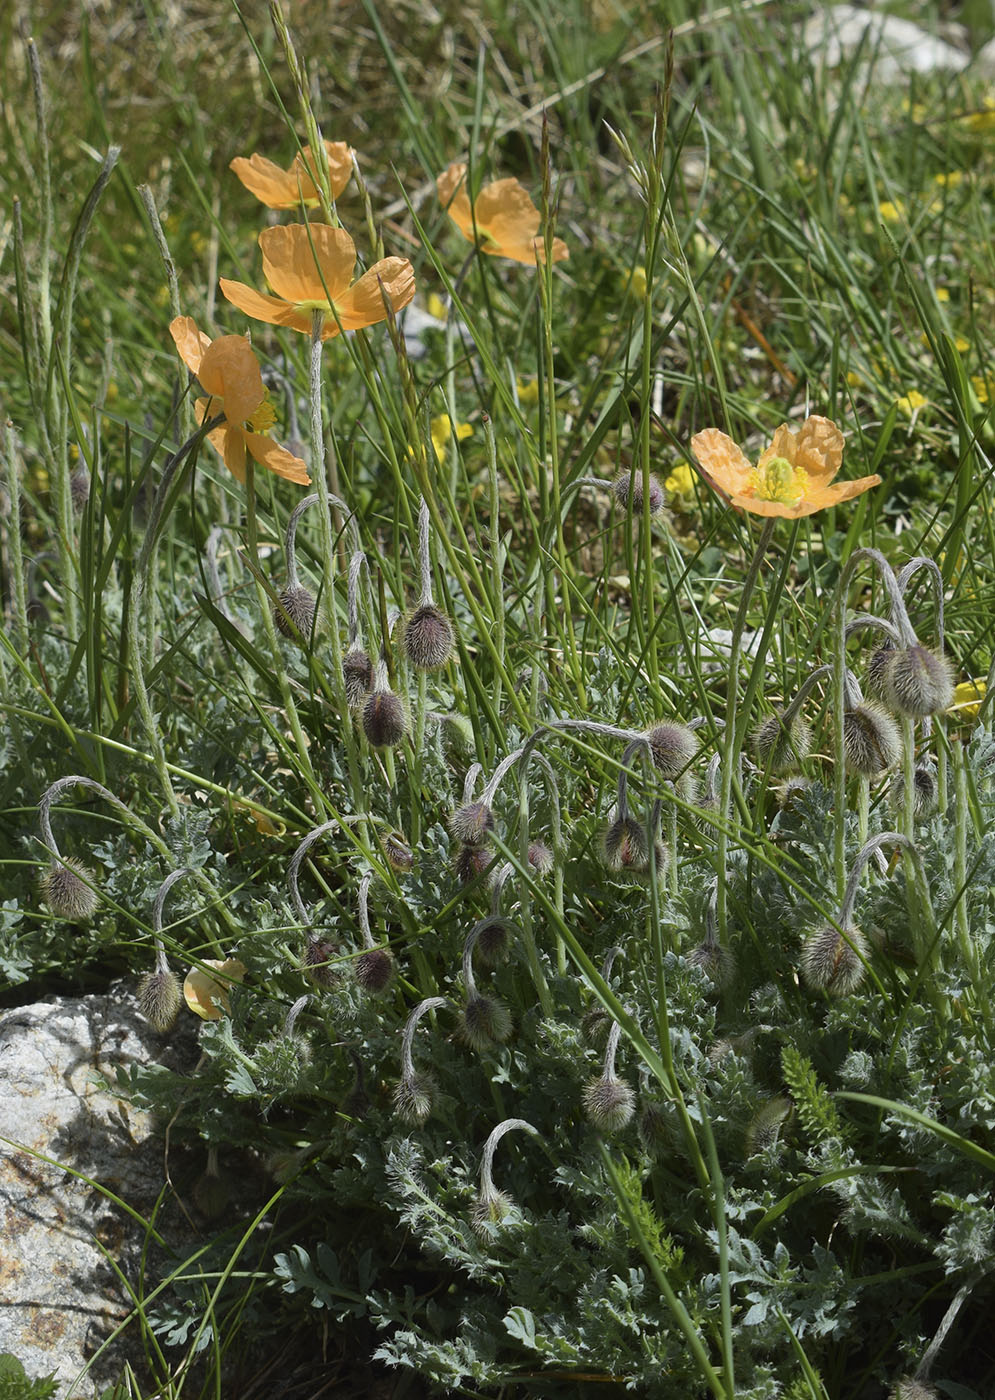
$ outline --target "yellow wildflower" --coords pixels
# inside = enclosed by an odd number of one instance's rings
[[[911,390],[896,400],[896,406],[902,414],[911,419],[929,402],[926,397],[916,390]]]
[[[427,298],[426,307],[428,314],[437,320],[445,322],[448,315],[446,303],[440,295],[435,292],[430,292]]]
[[[625,289],[628,295],[641,300],[646,298],[648,282],[646,268],[640,265],[633,268],[626,280]]]
[[[685,463],[681,463],[669,474],[664,483],[665,490],[670,495],[676,497],[688,497],[693,495],[694,483],[694,475],[690,467]]]
[[[230,1012],[228,989],[233,982],[242,982],[247,969],[239,959],[214,960],[206,958],[201,966],[192,967],[184,980],[183,991],[185,1000],[190,1010],[205,1020],[219,1020]],[[217,977],[204,969],[213,969],[218,973]]]
[[[947,712],[966,719],[972,719],[977,717],[980,706],[986,695],[986,680],[978,678],[958,683],[954,689],[954,699]]]
[[[878,207],[880,218],[887,223],[898,223],[903,221],[907,215],[904,206],[901,202],[881,201]]]
[[[453,424],[448,414],[442,414],[431,418],[431,436],[436,458],[441,461],[453,436]],[[457,441],[462,441],[473,435],[473,427],[468,423],[461,423],[457,422],[455,426],[455,433]]]
[[[984,405],[990,403],[990,387],[989,382],[985,376],[981,375],[971,376],[971,383],[980,404]]]
[[[518,400],[520,404],[534,404],[539,402],[539,384],[538,379],[525,381],[518,377],[516,384]]]
[[[965,172],[961,170],[946,172],[941,172],[934,176],[934,183],[943,188],[951,189],[959,186],[963,181],[965,177]]]

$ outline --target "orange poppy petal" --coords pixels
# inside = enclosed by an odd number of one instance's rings
[[[413,268],[409,260],[391,256],[375,264],[341,295],[336,298],[335,304],[342,330],[350,330],[375,324],[386,319],[385,296],[396,313],[412,300],[415,290],[415,280]]]
[[[205,1020],[217,1020],[230,1011],[228,989],[231,982],[242,982],[246,972],[246,966],[238,959],[205,959],[202,967],[191,968],[184,981],[183,990],[185,1000],[190,1010]],[[214,969],[220,974],[217,978],[206,969]]]
[[[727,435],[719,430],[712,428],[697,433],[691,440],[691,449],[708,478],[723,492],[733,497],[746,491],[753,468],[739,446]]]
[[[768,462],[777,457],[785,458],[792,466],[799,465],[796,459],[796,453],[797,447],[795,434],[787,424],[781,424],[775,431],[772,442],[760,455],[757,465],[758,470],[764,467]]]
[[[355,265],[356,255],[354,242],[345,229],[320,223],[283,225],[264,229],[259,237],[266,280],[277,295],[290,303],[325,302],[328,298],[335,300],[349,285]]]
[[[262,294],[244,284],[223,278],[218,280],[223,295],[233,304],[250,317],[271,324],[289,327],[309,334],[311,329],[311,316],[309,312],[298,311],[295,306],[279,298]]]
[[[268,435],[244,431],[242,436],[245,447],[256,462],[281,478],[303,485],[310,484],[310,477],[305,463],[275,442]]]
[[[333,142],[325,139],[324,144],[327,155],[330,193],[333,200],[338,198],[349,181],[353,168],[351,148],[344,142]],[[316,172],[310,145],[305,145],[294,161],[293,166],[301,171],[301,186],[304,193],[309,196],[316,196],[317,192],[313,176]]]
[[[482,251],[489,254],[503,257],[532,267],[545,262],[545,245],[541,234],[527,241],[507,243],[498,245],[482,244]],[[551,251],[551,259],[554,263],[569,258],[569,249],[562,239],[554,238]]]
[[[474,205],[474,212],[478,228],[485,231],[499,244],[519,244],[530,241],[538,232],[541,221],[539,212],[528,193],[517,179],[510,178],[493,182],[483,187]]]
[[[840,504],[859,495],[880,483],[881,478],[875,475],[850,481],[821,486],[814,486],[800,501],[793,505],[775,501],[761,500],[750,494],[736,493],[730,497],[733,506],[759,516],[797,519],[809,516],[829,507]]]
[[[181,359],[194,375],[198,375],[202,357],[211,344],[210,338],[200,331],[191,317],[181,316],[174,319],[168,327]]]
[[[838,473],[842,464],[844,441],[843,433],[831,420],[820,416],[811,416],[799,427],[795,442],[795,464],[805,469],[814,483],[821,486],[830,482]]]
[[[246,337],[239,335],[226,335],[215,340],[204,353],[198,375],[201,384],[207,393],[223,400],[225,413],[229,421],[240,423],[250,418],[262,402],[265,391],[258,362]]]
[[[230,168],[248,190],[269,208],[276,210],[297,208],[300,202],[297,172],[284,170],[273,162],[255,152],[250,158],[236,157],[230,163]],[[315,194],[312,185],[310,193]]]

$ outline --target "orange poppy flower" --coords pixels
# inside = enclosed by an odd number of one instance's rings
[[[842,464],[844,436],[836,425],[822,416],[810,416],[795,433],[785,423],[778,427],[771,442],[754,468],[739,447],[725,433],[713,428],[695,434],[690,445],[709,483],[735,507],[762,516],[800,518],[858,496],[882,481],[878,474],[831,485]]]
[[[267,433],[275,421],[257,360],[246,337],[237,335],[223,336],[213,341],[199,330],[191,317],[174,318],[169,328],[180,357],[211,397],[196,400],[195,411],[199,424],[223,412],[226,422],[208,433],[207,437],[236,479],[246,481],[246,452],[259,464],[280,477],[304,485],[310,482],[306,464],[273,441]]]
[[[466,188],[467,168],[465,164],[452,164],[437,180],[437,191],[442,204],[463,235],[472,242],[476,242],[483,252],[533,266],[545,260],[545,245],[540,230],[540,214],[524,187],[514,178],[503,179],[483,186],[472,206]],[[568,246],[561,238],[554,238],[551,251],[552,262],[562,261],[569,256]]]
[[[242,983],[247,969],[240,960],[230,958],[225,960],[205,959],[202,966],[193,967],[187,974],[183,986],[184,998],[189,1009],[204,1020],[220,1020],[222,1016],[230,1014],[229,987],[233,982]],[[220,976],[215,977],[205,969],[215,969]]]
[[[284,169],[257,153],[248,158],[236,157],[230,163],[230,168],[244,185],[266,206],[275,210],[296,209],[302,204],[308,207],[318,206],[319,199],[314,177],[315,167],[310,146],[305,145],[295,158],[288,169]],[[330,193],[333,200],[341,194],[352,173],[352,151],[346,143],[325,141],[324,146],[327,153]]]
[[[239,282],[220,279],[220,288],[227,299],[252,318],[311,334],[313,310],[325,312],[322,340],[330,339],[343,330],[354,330],[386,320],[385,297],[396,313],[414,297],[415,281],[412,265],[407,259],[392,257],[381,260],[351,284],[357,256],[353,240],[344,229],[320,223],[281,225],[264,229],[259,236],[264,275],[276,295],[264,295]]]

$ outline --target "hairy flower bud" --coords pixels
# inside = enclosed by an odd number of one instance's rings
[[[342,667],[346,698],[350,707],[357,708],[363,704],[369,694],[373,678],[373,668],[371,658],[361,647],[355,646],[350,649],[343,658]]]
[[[777,1146],[782,1129],[792,1115],[794,1106],[790,1098],[782,1095],[771,1099],[757,1111],[747,1128],[745,1139],[745,1151],[747,1157],[769,1150]]]
[[[871,777],[894,766],[901,756],[901,737],[894,719],[880,706],[873,702],[862,702],[844,714],[843,742],[847,766],[853,771]]]
[[[470,1221],[471,1227],[478,1236],[486,1237],[491,1227],[500,1225],[514,1208],[512,1200],[504,1193],[493,1188],[488,1191],[482,1191],[478,1194],[471,1212]]]
[[[724,990],[730,986],[735,974],[736,966],[734,954],[713,938],[707,938],[687,955],[689,962],[703,972],[718,990]]]
[[[630,1086],[612,1073],[605,1073],[600,1077],[590,1080],[584,1090],[583,1099],[584,1111],[593,1125],[601,1132],[618,1132],[632,1120],[635,1108],[635,1096]]]
[[[951,664],[945,655],[936,653],[917,644],[908,648],[895,650],[889,659],[883,675],[882,686],[885,702],[895,711],[906,716],[917,717],[944,712],[952,704],[954,691]]]
[[[285,636],[293,638],[299,634],[304,641],[310,640],[314,623],[316,608],[316,601],[312,593],[302,585],[284,588],[278,596],[277,604],[273,609],[273,616],[277,629]]]
[[[70,479],[70,492],[72,508],[76,514],[82,514],[89,498],[91,486],[91,480],[89,472],[85,466],[81,466],[72,473]]]
[[[409,616],[404,625],[403,636],[403,645],[412,665],[421,670],[434,670],[446,666],[456,645],[451,620],[434,603],[423,603]]]
[[[469,997],[462,1010],[460,1021],[460,1033],[463,1040],[471,1049],[481,1052],[491,1047],[495,1043],[504,1043],[510,1036],[512,1027],[511,1014],[501,1002],[478,994]]]
[[[395,968],[394,959],[388,950],[380,948],[373,948],[366,951],[354,960],[354,974],[357,984],[364,990],[375,993],[385,990],[391,981]]]
[[[383,839],[383,850],[389,864],[396,873],[406,873],[414,867],[414,855],[400,832],[390,832]]]
[[[896,649],[889,644],[877,648],[872,654],[867,669],[865,680],[865,690],[867,694],[880,699],[884,700],[884,676]]]
[[[336,984],[336,970],[331,960],[335,958],[338,951],[336,944],[329,939],[318,937],[309,939],[304,949],[301,960],[304,972],[316,986],[327,988]]]
[[[494,826],[493,809],[483,801],[466,803],[455,811],[450,818],[450,831],[455,839],[467,845],[479,845],[485,842]]]
[[[415,1073],[402,1078],[395,1088],[393,1095],[394,1112],[404,1121],[415,1126],[423,1125],[431,1113],[435,1091],[435,1084],[429,1077]]]
[[[854,927],[846,928],[846,937],[833,925],[825,925],[809,933],[805,940],[801,955],[801,970],[803,978],[810,987],[823,990],[832,995],[845,995],[855,990],[864,979],[867,944],[862,933]]]
[[[541,876],[547,875],[552,871],[554,864],[554,858],[552,850],[541,841],[535,841],[529,844],[527,855],[528,863],[537,874]]]
[[[506,920],[496,917],[485,921],[479,928],[475,948],[480,961],[488,966],[494,966],[506,959],[511,941],[511,934]]]
[[[75,858],[61,856],[51,862],[40,879],[40,893],[54,915],[73,922],[81,922],[91,918],[98,908],[99,899],[92,885],[95,878],[92,870]]]
[[[467,885],[485,873],[494,860],[493,853],[487,846],[460,844],[453,859],[453,869],[461,885]]]
[[[621,509],[627,510],[631,494],[633,514],[641,514],[644,508],[644,484],[642,470],[638,468],[631,471],[623,469],[614,479],[611,485],[612,492]],[[661,510],[665,501],[665,493],[656,476],[650,475],[647,508],[651,515]]]
[[[646,1151],[657,1156],[673,1144],[672,1126],[665,1105],[656,1100],[643,1100],[637,1120],[637,1131]]]
[[[633,875],[644,875],[649,866],[649,849],[644,826],[631,816],[617,816],[607,827],[602,836],[602,854],[605,865],[612,872]],[[659,878],[665,873],[668,859],[666,847],[657,840],[654,844],[655,870]]]
[[[800,714],[796,714],[787,724],[780,709],[763,721],[753,733],[752,740],[755,761],[758,767],[774,774],[781,774],[799,766],[801,760],[809,754],[811,747],[811,728]]]
[[[938,787],[936,774],[932,764],[920,763],[915,766],[913,785],[913,815],[918,818],[929,815],[936,807],[938,796]],[[904,809],[905,782],[904,772],[898,771],[891,781],[889,796],[893,806],[900,811]]]
[[[646,732],[646,737],[649,742],[654,766],[666,779],[675,780],[680,778],[697,753],[698,744],[693,732],[685,725],[667,722],[656,725]]]
[[[938,1392],[933,1386],[924,1381],[914,1377],[906,1376],[896,1381],[889,1394],[888,1400],[939,1400]]]
[[[362,709],[362,729],[368,741],[373,748],[393,748],[401,743],[407,731],[407,718],[404,705],[399,696],[387,689],[377,689],[368,695]]]
[[[172,1028],[182,1004],[182,995],[179,980],[168,967],[159,967],[144,975],[138,988],[138,1003],[140,1011],[157,1031],[164,1032]]]

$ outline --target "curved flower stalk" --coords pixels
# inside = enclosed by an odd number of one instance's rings
[[[285,535],[285,549],[287,568],[287,584],[279,594],[273,612],[274,620],[280,632],[290,637],[299,635],[305,642],[311,643],[316,615],[316,601],[311,591],[301,584],[297,566],[296,537],[300,520],[305,511],[320,501],[320,493],[312,493],[305,497],[296,505],[289,518]],[[331,493],[326,493],[327,506],[341,509],[349,520],[353,518],[353,513],[341,499]]]
[[[581,1033],[588,1042],[596,1043],[605,1039],[611,1024],[615,1024],[610,1014],[600,1002],[595,1002],[584,1014],[581,1025]],[[624,956],[624,949],[619,945],[615,945],[608,950],[603,960],[601,974],[603,981],[609,985],[613,966],[618,956]]]
[[[584,1110],[589,1120],[599,1131],[609,1133],[621,1131],[633,1117],[635,1105],[635,1095],[629,1084],[618,1078],[615,1072],[615,1063],[621,1028],[618,1022],[614,1022],[609,1033],[602,1073],[599,1077],[590,1080],[584,1089],[583,1100]]]
[[[503,1121],[492,1130],[485,1143],[482,1156],[479,1191],[471,1213],[471,1227],[479,1236],[486,1236],[494,1226],[501,1225],[513,1207],[511,1199],[504,1193],[496,1190],[493,1179],[493,1162],[498,1143],[510,1131],[516,1130],[525,1131],[534,1137],[540,1137],[538,1130],[525,1119],[511,1118]]]
[[[719,991],[727,990],[734,978],[736,967],[735,957],[731,950],[723,947],[718,936],[717,911],[717,882],[713,887],[706,911],[706,930],[704,940],[689,954],[689,961],[704,972]]]
[[[347,594],[347,647],[342,663],[346,697],[351,708],[355,709],[363,705],[371,687],[373,678],[373,663],[363,644],[360,614],[359,585],[361,572],[365,571],[369,583],[369,568],[365,553],[358,546],[351,554],[348,571]]]
[[[380,946],[374,941],[370,927],[368,907],[368,894],[373,875],[368,871],[361,880],[358,893],[358,920],[360,933],[365,951],[354,961],[353,970],[356,981],[360,987],[367,991],[376,993],[385,990],[390,983],[394,972],[394,960],[389,950]]]
[[[665,875],[670,853],[656,835],[662,810],[662,799],[655,800],[648,824],[641,823],[630,814],[627,792],[631,760],[643,745],[641,741],[634,741],[624,751],[618,777],[615,815],[602,835],[602,853],[606,867],[613,872],[639,876],[649,873],[660,879]]]
[[[435,996],[424,999],[416,1005],[408,1017],[402,1034],[401,1057],[401,1078],[394,1091],[393,1098],[395,1112],[406,1122],[419,1126],[425,1122],[432,1109],[435,1085],[431,1077],[417,1073],[414,1066],[412,1050],[415,1031],[420,1020],[426,1014],[449,1004],[445,997]]]
[[[811,743],[811,728],[801,715],[801,707],[816,684],[833,670],[829,664],[817,668],[808,675],[789,704],[782,710],[777,710],[759,725],[752,735],[754,754],[759,771],[780,776],[799,768],[803,759],[809,755]]]
[[[158,890],[153,906],[152,923],[156,960],[155,969],[142,978],[138,991],[139,1009],[157,1031],[164,1032],[172,1027],[182,1003],[182,995],[178,979],[169,966],[161,936],[165,901],[170,891],[179,880],[192,873],[189,867],[180,867],[170,873]]]
[[[337,946],[333,940],[314,932],[311,918],[302,900],[299,889],[299,874],[301,866],[312,845],[324,835],[333,830],[341,827],[344,822],[368,820],[364,816],[330,820],[315,828],[304,837],[294,852],[287,868],[287,886],[293,908],[302,929],[306,930],[306,942],[302,961],[306,969],[321,985],[329,985],[333,975],[327,966],[329,958],[336,952]]]
[[[484,185],[472,203],[468,192],[466,164],[454,163],[436,181],[440,202],[461,233],[484,253],[533,266],[546,260],[546,250],[541,228],[541,215],[519,180],[510,177]],[[553,238],[550,260],[556,262],[569,258],[569,249],[561,238]]]
[[[426,501],[422,499],[419,511],[419,550],[420,594],[417,606],[402,622],[402,643],[411,663],[419,672],[439,669],[447,664],[452,654],[455,642],[453,627],[449,618],[435,603],[433,594],[431,560],[430,515]],[[420,742],[425,722],[420,718],[418,736]]]
[[[462,973],[466,999],[461,1012],[460,1034],[470,1049],[480,1052],[507,1041],[511,1033],[512,1025],[510,1013],[501,1001],[479,994],[473,972],[473,953],[481,933],[492,922],[490,917],[477,921],[465,939],[462,961]]]

